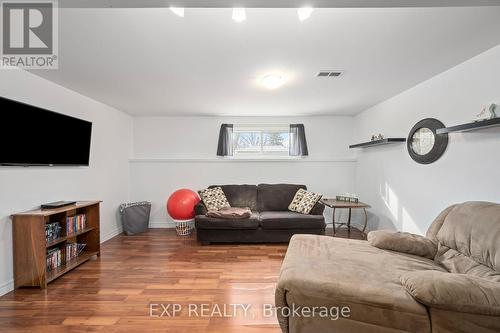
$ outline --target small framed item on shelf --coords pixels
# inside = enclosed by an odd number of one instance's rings
[[[359,198],[354,194],[346,194],[342,195],[337,195],[336,198],[337,201],[340,201],[353,203],[357,203],[359,202]]]

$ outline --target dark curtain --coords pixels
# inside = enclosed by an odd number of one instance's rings
[[[233,154],[233,124],[222,124],[220,128],[218,143],[217,150],[217,156],[232,156]]]
[[[308,156],[308,150],[306,138],[305,133],[305,128],[303,124],[290,124],[290,133],[289,156]]]

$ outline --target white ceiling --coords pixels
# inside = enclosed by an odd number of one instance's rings
[[[308,21],[299,22],[295,9],[247,9],[247,20],[241,24],[231,20],[231,9],[186,9],[184,18],[178,17],[165,8],[147,9],[60,9],[59,31],[59,70],[32,71],[38,75],[133,115],[275,115],[355,114],[462,62],[500,43],[500,7],[434,8],[316,9]],[[259,76],[278,71],[288,77],[285,86],[272,91],[262,88],[258,82]],[[345,70],[344,75],[339,79],[314,77],[317,72],[324,69]]]
[[[499,6],[500,0],[77,0],[59,0],[58,3],[60,8],[160,8],[162,7],[167,8],[172,6],[192,8],[230,8],[234,7],[257,8],[297,8],[307,5],[316,8],[355,8],[359,7],[364,8],[389,7],[453,7],[476,6]]]

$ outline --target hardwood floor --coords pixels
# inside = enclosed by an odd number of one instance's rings
[[[49,284],[47,289],[18,289],[0,298],[0,332],[41,332],[45,333],[74,332],[177,332],[262,332],[277,333],[281,331],[274,316],[265,317],[261,307],[265,304],[274,304],[274,290],[282,260],[286,251],[286,244],[272,245],[218,245],[200,246],[192,236],[187,238],[177,237],[173,229],[152,229],[146,233],[134,236],[120,235],[101,245],[102,256],[86,263]],[[234,315],[230,304],[242,304],[251,306],[246,313],[242,308],[238,308],[234,317],[219,317],[215,307],[219,305],[221,315]],[[173,308],[175,303],[183,309],[173,317]],[[362,238],[360,231],[352,231],[351,238]],[[209,311],[204,314],[201,306],[206,306]],[[216,316],[202,316],[215,312]],[[228,307],[224,314],[223,309],[224,303]],[[338,236],[346,236],[344,230]],[[192,307],[189,317],[190,303]]]

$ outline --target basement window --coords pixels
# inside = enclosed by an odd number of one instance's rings
[[[236,157],[284,157],[289,156],[290,134],[289,124],[281,125],[236,125],[235,123],[233,131],[233,155]]]

